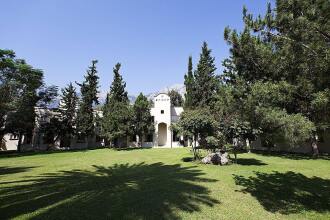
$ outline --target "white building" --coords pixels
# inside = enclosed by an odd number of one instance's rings
[[[170,97],[166,93],[161,93],[154,97],[154,106],[151,110],[151,114],[154,119],[155,128],[155,132],[153,136],[153,146],[158,147],[176,147],[181,146],[180,139],[182,144],[183,137],[176,135],[176,133],[171,130],[171,124],[178,121],[180,115],[183,111],[183,107],[176,107],[171,105]],[[150,145],[150,143],[146,143],[141,146],[146,146]]]
[[[142,147],[178,147],[183,145],[183,137],[178,136],[177,134],[170,129],[173,122],[177,122],[180,115],[183,111],[183,107],[175,107],[171,105],[170,98],[166,93],[160,93],[154,97],[154,107],[151,108],[151,115],[153,116],[155,128],[155,133],[142,138]],[[59,141],[52,143],[48,143],[44,135],[38,132],[40,124],[49,120],[50,116],[56,114],[48,110],[36,108],[36,113],[38,116],[36,119],[36,128],[33,135],[32,144],[27,144],[24,137],[22,149],[25,150],[43,150],[59,148],[60,144]],[[91,147],[102,147],[101,137],[97,136],[90,140],[76,138],[71,140],[70,149],[81,149]],[[0,150],[17,150],[18,136],[13,134],[6,134],[0,148]],[[138,141],[129,141],[129,137],[127,137],[127,141],[124,141],[122,147],[138,147]],[[94,112],[102,117],[102,113],[98,111]]]

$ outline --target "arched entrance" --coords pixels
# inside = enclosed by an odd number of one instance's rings
[[[167,124],[165,123],[159,123],[158,126],[158,146],[165,146],[167,141]]]

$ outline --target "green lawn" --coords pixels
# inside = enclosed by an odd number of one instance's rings
[[[191,162],[189,149],[152,149],[117,151],[106,149],[84,151],[15,156],[0,155],[0,219],[106,219],[261,219],[330,219],[330,160],[326,158],[317,160],[312,160],[304,157],[266,156],[251,154],[243,154],[239,155],[238,165],[222,166],[205,165]]]

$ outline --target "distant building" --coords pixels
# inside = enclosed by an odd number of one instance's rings
[[[155,128],[155,132],[144,137],[142,137],[142,147],[178,147],[183,145],[183,137],[170,129],[173,122],[177,122],[180,115],[183,111],[183,107],[175,107],[171,105],[170,98],[166,93],[160,93],[154,97],[154,107],[151,108],[151,114],[153,117]],[[39,130],[42,124],[49,122],[50,118],[55,116],[59,113],[46,109],[36,108],[36,127],[33,132],[33,136],[32,140],[27,140],[24,136],[22,140],[22,150],[44,150],[60,148],[60,142],[54,137],[48,138]],[[96,136],[88,139],[83,137],[78,136],[71,140],[70,146],[63,146],[72,149],[82,149],[90,147],[100,147],[104,145],[104,142],[100,136],[96,134]],[[5,134],[3,142],[0,148],[0,150],[17,150],[18,140],[18,136],[14,134]],[[120,144],[124,147],[128,146],[137,147],[138,143],[137,137],[132,138],[128,136],[126,140]],[[102,111],[95,111],[95,113],[102,117]],[[96,133],[98,133],[98,128],[96,128]]]
[[[154,97],[154,107],[151,108],[151,115],[153,116],[155,128],[155,131],[151,138],[147,139],[142,143],[142,147],[178,147],[183,145],[183,137],[178,135],[177,133],[171,130],[171,125],[179,120],[180,115],[183,111],[183,107],[176,107],[171,105],[170,97],[164,93],[160,93]]]

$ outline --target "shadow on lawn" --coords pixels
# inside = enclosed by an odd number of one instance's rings
[[[254,153],[265,156],[273,156],[282,158],[286,159],[299,160],[315,160],[317,159],[330,160],[330,155],[320,155],[317,157],[313,157],[312,155],[308,154],[296,153],[278,152],[273,152],[257,151],[253,151]]]
[[[0,159],[3,158],[7,158],[22,157],[39,155],[58,154],[62,153],[75,152],[86,152],[101,149],[105,149],[103,148],[89,148],[85,149],[78,149],[58,150],[40,151],[30,151],[24,152],[10,151],[6,152],[4,151],[0,151]]]
[[[0,167],[0,176],[3,175],[18,173],[30,171],[29,170],[36,167],[10,167],[4,166],[6,167]]]
[[[148,150],[153,148],[150,147],[127,147],[123,148],[111,148],[118,151],[128,151],[143,150]]]
[[[285,173],[275,172],[269,174],[267,173],[256,172],[256,176],[246,177],[234,175],[235,184],[245,187],[241,192],[249,193],[259,201],[267,211],[274,212],[278,212],[284,214],[297,213],[306,210],[310,210],[318,212],[330,212],[330,180],[317,177],[308,178],[302,174],[289,171]]]
[[[202,178],[203,173],[193,167],[182,167],[179,165],[167,165],[160,163],[149,164],[142,163],[133,165],[125,164],[117,164],[111,167],[94,166],[95,171],[78,170],[68,171],[63,171],[56,173],[51,173],[21,181],[0,183],[0,208],[1,218],[6,219],[17,217],[23,214],[39,211],[33,219],[103,219],[107,218],[116,219],[178,219],[176,212],[179,210],[189,212],[200,211],[200,205],[212,206],[220,201],[209,197],[209,190],[205,187],[197,184],[201,182],[214,182],[217,180]]]
[[[242,165],[251,166],[249,165],[254,166],[252,165],[257,166],[267,165],[267,164],[260,160],[252,158],[237,158],[237,164]]]
[[[267,164],[260,160],[252,158],[237,158],[237,164],[245,166],[256,166],[267,165]],[[194,161],[193,157],[183,157],[181,160],[181,161],[186,162],[192,162]],[[232,160],[234,160],[233,158]]]

